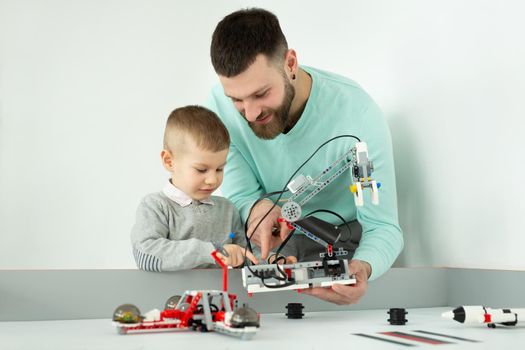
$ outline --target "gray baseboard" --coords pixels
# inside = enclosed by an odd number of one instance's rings
[[[525,307],[525,300],[524,296],[525,286],[525,272],[520,271],[487,270],[471,269],[447,269],[447,301],[450,306],[465,305],[483,305],[495,308],[520,308]]]
[[[172,295],[180,294],[189,289],[222,289],[222,274],[220,270],[195,270],[170,273],[151,273],[135,270],[44,270],[40,271],[0,271],[0,321],[13,321],[110,318],[115,308],[122,303],[134,303],[144,312],[154,308],[162,309],[166,299]],[[370,283],[367,293],[357,305],[339,306],[308,296],[289,291],[254,294],[250,299],[243,289],[239,270],[229,271],[229,291],[238,295],[240,305],[247,303],[260,313],[284,313],[286,304],[290,302],[302,302],[306,311],[321,311],[355,309],[386,309],[394,307],[414,308],[419,307],[432,307],[465,304],[486,304],[494,307],[503,306],[512,307],[523,306],[519,297],[525,286],[525,272],[424,268],[393,268],[380,278]]]

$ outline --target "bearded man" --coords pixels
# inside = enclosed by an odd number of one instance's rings
[[[330,288],[310,288],[303,292],[337,304],[355,304],[366,292],[367,282],[380,276],[389,269],[403,247],[403,237],[398,221],[394,165],[389,129],[380,109],[366,92],[355,82],[342,76],[315,68],[299,65],[296,51],[289,48],[276,16],[264,9],[252,8],[231,13],[218,23],[212,37],[211,60],[220,82],[212,91],[207,106],[218,114],[230,132],[231,144],[221,192],[238,207],[243,221],[248,220],[248,233],[261,250],[261,258],[266,259],[273,249],[280,245],[290,231],[285,223],[278,221],[282,209],[268,200],[257,201],[264,194],[282,189],[291,176],[322,143],[340,135],[355,135],[368,144],[369,156],[374,163],[374,177],[381,182],[380,204],[356,207],[347,186],[351,183],[351,173],[347,171],[316,195],[302,209],[304,213],[322,208],[338,213],[353,227],[350,237],[333,248],[341,247],[350,252],[349,272],[356,275],[357,283],[353,286],[335,285]],[[349,136],[330,141],[320,152],[301,168],[300,174],[315,176],[350,149],[357,141]],[[287,254],[296,256],[299,261],[319,260],[319,253],[325,251],[322,246],[301,234],[295,234],[288,246]],[[338,218],[325,214],[322,219],[336,225],[342,225]]]

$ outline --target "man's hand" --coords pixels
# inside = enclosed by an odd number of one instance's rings
[[[244,262],[244,255],[246,251],[246,257],[251,260],[254,264],[258,264],[258,260],[250,251],[245,249],[245,248],[235,244],[223,244],[223,250],[228,253],[228,257],[220,253],[217,253],[217,257],[219,257],[225,264],[229,266],[236,267],[241,266]]]
[[[253,207],[249,220],[248,227],[248,237],[257,245],[261,247],[261,258],[266,259],[271,249],[278,247],[287,236],[290,231],[287,226],[287,222],[277,222],[281,214],[281,208],[276,205],[261,223],[255,232],[253,231],[262,218],[270,209],[273,205],[273,203],[267,200],[262,200]],[[276,228],[275,233],[271,233],[274,227]]]
[[[356,285],[342,285],[336,284],[327,288],[319,287],[302,290],[302,293],[320,298],[320,299],[340,305],[352,304],[356,304],[365,293],[367,288],[368,277],[370,276],[371,270],[371,266],[366,262],[359,260],[352,260],[349,265],[349,274],[355,274],[356,278]]]

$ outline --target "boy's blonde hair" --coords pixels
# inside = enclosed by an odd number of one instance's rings
[[[181,107],[174,110],[167,119],[164,135],[164,149],[174,152],[175,150],[180,151],[184,145],[185,137],[190,136],[199,149],[215,152],[221,151],[228,148],[230,144],[229,134],[225,126],[214,112],[201,106],[193,105],[189,106]]]

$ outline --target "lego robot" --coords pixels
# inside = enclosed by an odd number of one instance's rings
[[[352,148],[331,164],[315,177],[300,175],[290,182],[287,186],[292,194],[281,207],[282,221],[286,222],[289,229],[298,231],[325,247],[325,253],[320,254],[321,261],[305,262],[285,265],[271,264],[244,267],[242,273],[244,288],[250,293],[265,292],[279,290],[297,290],[314,287],[325,287],[337,284],[351,285],[356,283],[355,276],[348,274],[348,259],[341,258],[349,253],[341,248],[334,252],[333,247],[339,240],[341,236],[341,231],[338,227],[323,221],[313,216],[302,218],[302,206],[348,169],[352,169],[353,183],[350,187],[356,206],[363,206],[363,190],[368,187],[371,192],[371,200],[376,206],[379,202],[378,190],[381,184],[372,179],[373,165],[368,156],[368,149],[366,143],[358,142]]]

